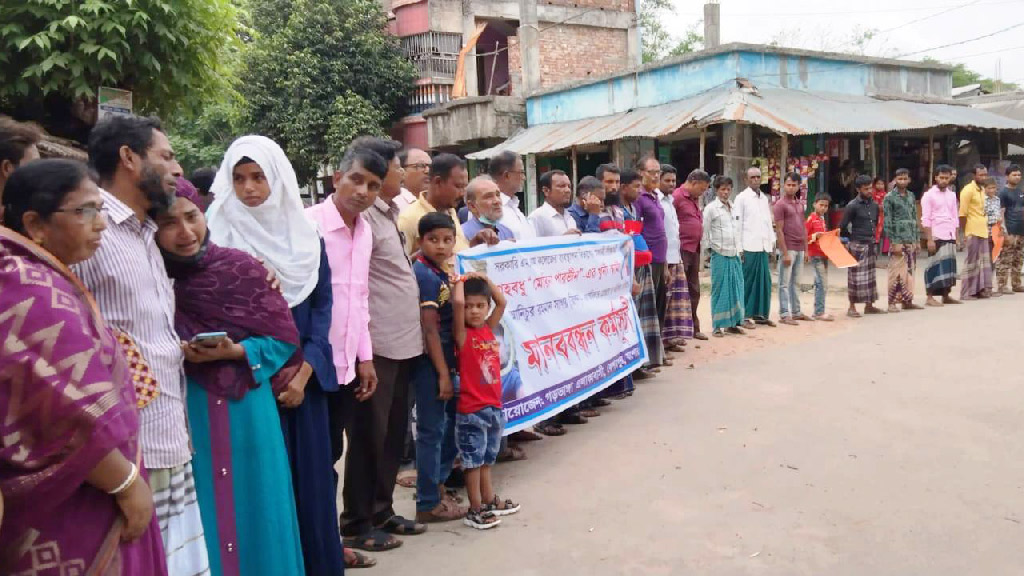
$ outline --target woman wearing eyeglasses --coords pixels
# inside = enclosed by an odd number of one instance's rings
[[[83,164],[67,160],[40,160],[18,168],[4,186],[4,228],[0,228],[0,327],[9,341],[0,351],[0,434],[5,440],[0,451],[0,488],[5,500],[4,523],[0,536],[0,574],[36,573],[42,560],[52,565],[54,573],[167,575],[166,562],[151,493],[141,462],[138,438],[139,424],[135,392],[124,355],[87,289],[67,267],[89,259],[99,246],[106,225],[100,193]]]

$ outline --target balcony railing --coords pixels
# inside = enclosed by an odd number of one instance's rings
[[[421,77],[426,78],[437,78],[454,79],[456,71],[458,54],[461,48],[462,35],[455,33],[429,32],[401,38],[402,51],[415,63]]]
[[[428,84],[417,86],[415,91],[409,101],[411,110],[411,114],[420,114],[425,110],[445,103],[451,101],[452,86],[449,84]]]

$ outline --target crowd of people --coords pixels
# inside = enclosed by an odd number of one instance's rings
[[[575,184],[564,171],[549,170],[538,179],[544,203],[527,216],[519,206],[526,174],[521,157],[506,151],[489,160],[486,173],[470,179],[465,161],[451,154],[432,155],[380,138],[360,137],[345,151],[333,174],[333,193],[321,203],[306,207],[292,165],[279,145],[263,136],[244,136],[231,143],[219,167],[186,177],[158,120],[122,115],[101,121],[89,135],[89,162],[38,158],[39,129],[0,117],[0,326],[8,335],[0,360],[0,404],[4,409],[0,491],[6,505],[0,525],[0,572],[15,574],[335,574],[376,564],[365,552],[391,551],[432,523],[456,521],[485,531],[521,509],[517,500],[497,494],[491,468],[497,461],[525,459],[524,443],[565,433],[635,393],[635,381],[655,377],[693,339],[706,340],[698,313],[703,250],[710,254],[712,336],[717,337],[773,326],[771,255],[776,253],[780,324],[832,320],[825,307],[827,259],[818,242],[828,231],[829,197],[820,194],[806,220],[799,203],[800,175],[787,175],[781,199],[772,206],[756,167],[746,171],[747,188],[734,196],[732,179],[694,169],[677,183],[678,170],[649,156],[626,168],[607,163]],[[583,233],[629,234],[634,246],[633,298],[649,359],[646,365],[596,395],[533,428],[503,437],[500,324],[506,299],[485,275],[456,275],[453,254],[474,246]],[[874,265],[880,230],[890,242],[888,311],[921,308],[913,300],[915,257],[923,239],[930,257],[925,273],[929,306],[955,302],[957,230],[964,228],[968,244],[961,299],[1024,291],[1020,284],[1024,207],[1019,166],[1007,171],[1007,188],[999,193],[980,167],[958,200],[941,165],[918,217],[907,171],[899,170],[881,206],[874,200],[872,178],[857,177],[858,198],[847,206],[840,226],[859,265],[849,270],[849,315],[879,313]],[[393,497],[400,467],[410,452],[415,465],[416,515],[411,520],[396,514]],[[799,284],[805,259],[815,268],[815,315],[801,312]],[[993,290],[990,233],[1007,231],[997,260],[998,290]]]

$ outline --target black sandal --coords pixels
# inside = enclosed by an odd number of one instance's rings
[[[394,515],[384,523],[377,528],[392,535],[409,536],[423,534],[428,530],[425,524],[415,522],[414,520],[407,519],[398,515]]]
[[[566,434],[566,430],[561,425],[552,423],[543,423],[535,425],[534,430],[538,433],[547,436],[557,437],[558,436],[562,436]]]
[[[373,530],[363,535],[343,538],[343,543],[345,547],[370,552],[382,552],[396,549],[402,545],[402,541],[381,530]]]

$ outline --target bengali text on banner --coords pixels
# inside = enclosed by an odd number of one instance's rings
[[[503,410],[507,419],[506,434],[518,431],[571,407],[633,372],[648,360],[632,295],[633,243],[630,237],[615,233],[533,239],[520,242],[503,242],[493,247],[480,246],[457,254],[457,268],[460,275],[475,271],[486,274],[506,297],[507,305],[498,336],[501,344]]]

